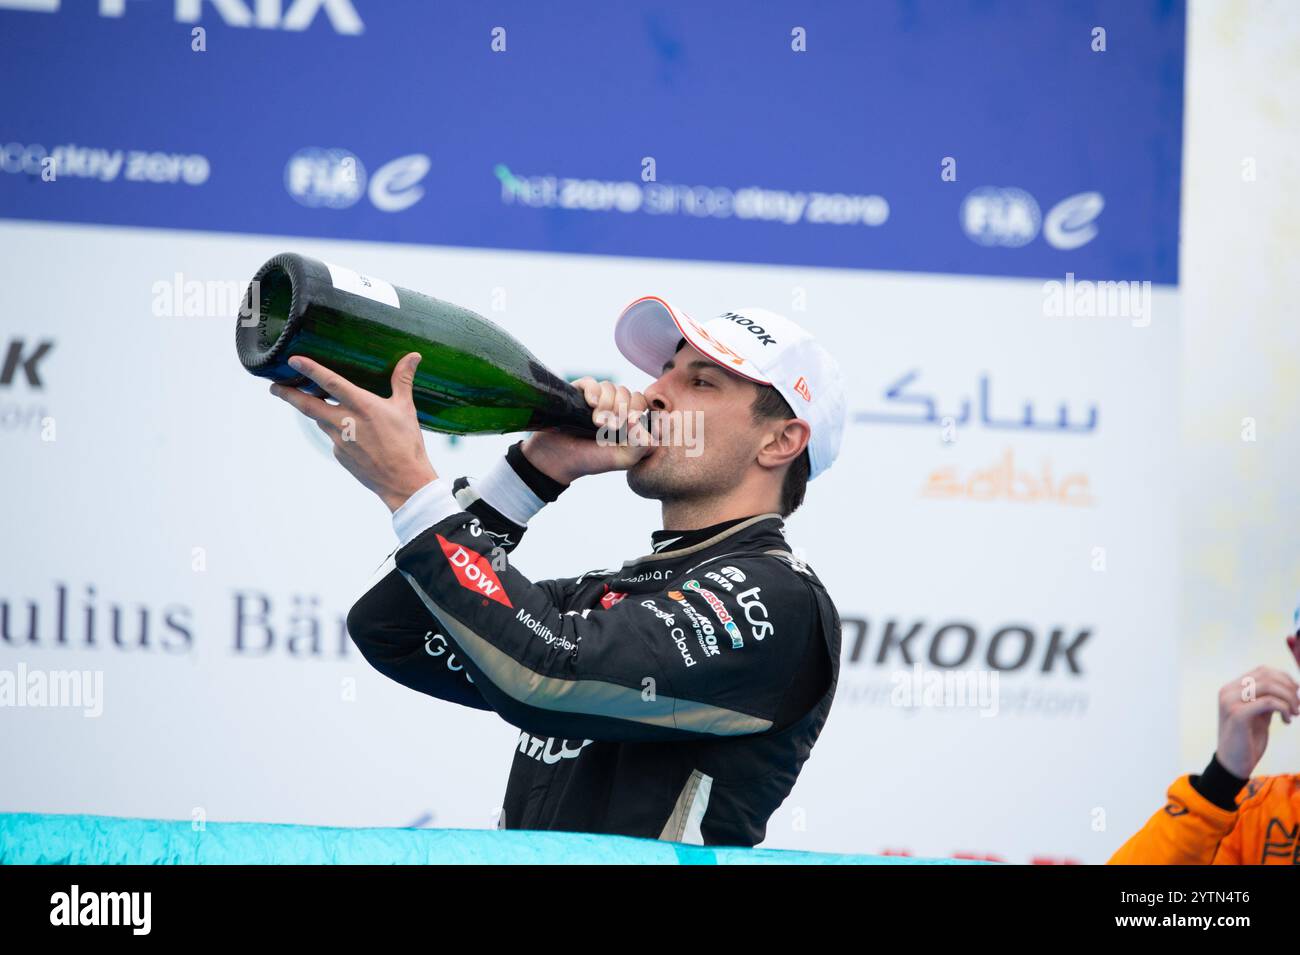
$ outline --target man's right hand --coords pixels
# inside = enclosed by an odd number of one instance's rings
[[[525,440],[522,450],[529,462],[549,477],[566,484],[581,476],[631,468],[651,450],[652,439],[642,423],[641,415],[649,406],[644,395],[606,381],[585,377],[572,382],[583,394],[592,411],[592,422],[603,428],[609,440],[595,440],[555,431],[535,432]],[[624,440],[615,444],[613,437],[619,434],[625,435]]]
[[[1265,751],[1272,714],[1276,711],[1288,725],[1294,716],[1300,715],[1300,688],[1294,680],[1280,670],[1262,666],[1223,686],[1219,693],[1219,736],[1216,757],[1222,766],[1237,777],[1249,778]]]

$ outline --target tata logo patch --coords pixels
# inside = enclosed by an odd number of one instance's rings
[[[465,588],[513,609],[512,605],[500,581],[490,563],[483,555],[465,548],[444,538],[439,533],[436,537],[459,583]]]
[[[811,402],[812,398],[805,376],[800,376],[796,382],[793,389],[796,393],[806,401]]]

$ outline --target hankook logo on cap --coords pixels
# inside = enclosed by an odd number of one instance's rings
[[[776,344],[776,340],[769,334],[765,328],[745,316],[732,312],[723,313],[722,318],[736,323],[756,336],[763,345]]]

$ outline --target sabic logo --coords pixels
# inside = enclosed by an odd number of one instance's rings
[[[173,20],[183,23],[200,23],[205,5],[218,15],[225,25],[232,27],[266,29],[299,32],[307,30],[322,10],[334,32],[345,35],[357,35],[363,32],[364,24],[350,0],[289,0],[286,10],[283,0],[253,0],[251,8],[246,0],[223,0],[209,4],[201,0],[175,0],[173,7]],[[61,6],[60,0],[0,0],[0,9],[13,9],[34,12],[57,13]],[[121,18],[125,16],[129,0],[99,0],[98,11],[101,17]]]
[[[459,583],[465,588],[512,609],[513,607],[500,581],[490,563],[483,555],[467,550],[460,545],[450,541],[439,534],[436,537]]]
[[[9,342],[0,367],[0,386],[11,386],[20,373],[33,390],[42,390],[44,386],[39,374],[38,363],[44,359],[53,348],[54,342],[50,340],[42,340],[29,347],[23,339],[14,339]]]

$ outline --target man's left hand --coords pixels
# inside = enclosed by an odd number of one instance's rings
[[[397,510],[413,493],[438,477],[426,454],[412,395],[414,375],[421,356],[413,351],[399,361],[391,377],[392,397],[385,399],[350,382],[316,362],[300,355],[290,358],[288,364],[337,401],[337,405],[285,385],[273,384],[270,390],[314,421],[333,441],[335,458],[362,484],[377,494],[392,512]]]

